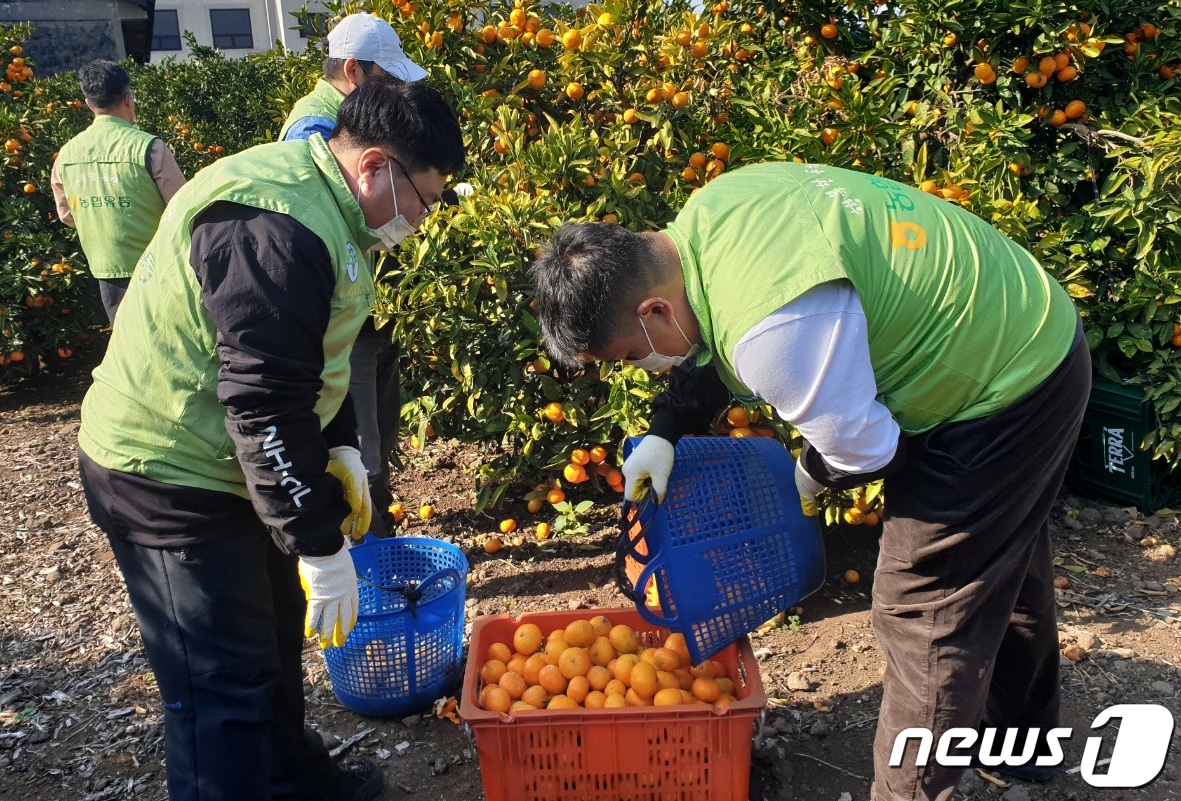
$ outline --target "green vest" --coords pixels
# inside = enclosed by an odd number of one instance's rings
[[[89,127],[60,148],[56,163],[81,244],[92,275],[100,279],[125,278],[131,275],[136,263],[151,239],[166,204],[150,172],[149,149],[156,137],[115,116],[98,114]]]
[[[722,175],[694,194],[668,229],[681,258],[688,299],[698,320],[707,350],[698,357],[698,364],[714,361],[720,376],[738,396],[748,398],[753,393],[735,376],[733,358],[736,345],[758,322],[819,283],[848,279],[857,291],[866,314],[871,362],[878,400],[890,410],[904,432],[918,433],[945,422],[979,418],[1000,410],[1031,391],[1055,369],[1070,350],[1078,315],[1068,295],[1038,264],[1032,255],[976,216],[925,192],[876,176],[820,165],[768,162]]]
[[[310,140],[265,144],[219,160],[199,172],[172,200],[156,234],[139,263],[124,300],[104,360],[94,372],[94,382],[83,401],[79,445],[97,463],[109,469],[141,475],[166,483],[248,495],[234,447],[225,427],[226,413],[217,396],[219,362],[215,328],[202,301],[201,289],[190,263],[191,223],[197,215],[215,201],[228,201],[289,215],[320,237],[331,257],[335,283],[329,326],[325,335],[322,386],[315,410],[323,428],[334,418],[348,391],[350,354],[354,340],[374,301],[373,277],[365,267],[364,252],[379,240],[368,232],[362,212],[324,139],[315,135]]]
[[[320,78],[316,83],[311,93],[307,94],[296,102],[288,116],[279,134],[279,141],[285,140],[288,131],[295,122],[306,117],[323,117],[335,121],[344,98],[343,94],[324,79]]]

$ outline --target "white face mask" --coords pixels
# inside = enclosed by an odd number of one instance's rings
[[[637,360],[626,360],[628,364],[632,365],[651,372],[658,373],[664,372],[680,365],[697,354],[700,350],[700,346],[690,342],[673,316],[672,320],[678,331],[689,346],[688,350],[684,355],[676,356],[664,355],[656,352],[641,316],[639,319],[652,352],[647,356]]]
[[[371,250],[378,251],[396,249],[406,237],[416,234],[416,229],[408,222],[404,216],[398,213],[396,191],[392,175],[392,169],[387,159],[387,167],[395,209],[395,217],[385,224],[376,229],[369,228],[370,233],[379,238],[380,242],[372,246]]]

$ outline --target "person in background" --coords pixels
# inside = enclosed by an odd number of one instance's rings
[[[588,360],[623,361],[657,372],[672,369],[669,391],[656,399],[650,429],[623,465],[626,498],[665,494],[679,436],[703,432],[733,394],[745,402],[766,401],[805,437],[794,475],[804,513],[817,515],[819,492],[885,480],[885,518],[873,588],[872,619],[887,662],[874,751],[875,775],[870,796],[877,801],[947,800],[964,768],[917,764],[913,743],[898,766],[889,764],[898,734],[914,726],[940,736],[954,727],[1016,729],[1023,745],[1032,728],[1039,728],[1038,756],[1059,716],[1058,643],[1048,516],[1059,491],[1088,400],[1092,368],[1079,317],[1068,295],[1028,252],[976,216],[921,191],[880,177],[821,165],[771,162],[727,172],[696,192],[664,232],[638,233],[606,223],[563,224],[531,268],[545,346],[552,358],[572,366]],[[1020,779],[1049,779],[1053,769],[1033,766],[999,768]]]
[[[186,181],[174,156],[161,139],[136,127],[136,101],[127,71],[114,61],[96,60],[83,66],[78,74],[86,104],[95,115],[91,125],[61,147],[51,170],[51,184],[60,221],[77,229],[79,241],[91,274],[98,280],[101,300],[112,324],[134,268],[155,231],[166,204]]]
[[[457,119],[440,93],[422,84],[402,84],[378,75],[343,101],[332,137],[259,145],[204,168],[175,196],[137,267],[106,352],[82,404],[78,463],[90,516],[107,537],[124,578],[164,706],[167,779],[171,801],[365,801],[381,792],[381,772],[365,759],[335,765],[319,737],[304,730],[303,635],[318,635],[322,647],[341,646],[357,619],[358,587],[348,542],[368,531],[371,508],[348,391],[349,351],[374,301],[374,282],[363,255],[373,248],[390,249],[415,231],[442,195],[445,177],[464,166],[463,142]]]
[[[429,73],[404,55],[400,39],[389,23],[370,14],[359,13],[344,17],[327,35],[328,55],[323,64],[323,75],[310,93],[296,102],[280,132],[280,140],[307,139],[313,132],[329,138],[334,128],[341,102],[370,76],[381,75],[408,82],[422,80]],[[365,322],[354,346],[351,358],[350,390],[357,419],[362,459],[369,477],[371,495],[376,512],[371,525],[374,536],[387,536],[395,524],[389,509],[393,499],[390,489],[390,459],[397,447],[401,403],[398,374],[399,346],[391,341],[389,329],[378,330],[371,315]]]

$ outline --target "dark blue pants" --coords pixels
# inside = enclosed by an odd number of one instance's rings
[[[113,324],[119,306],[126,292],[130,282],[130,278],[119,278],[115,279],[98,279],[101,300],[108,317],[109,322]]]
[[[151,548],[129,542],[125,537],[126,514],[120,511],[121,499],[109,488],[110,473],[83,459],[83,479],[92,518],[106,532],[128,590],[165,709],[166,764],[170,801],[300,801],[324,798],[337,771],[318,736],[305,732],[301,650],[305,600],[298,578],[296,558],[279,552],[260,522],[252,534],[237,534],[181,548]]]

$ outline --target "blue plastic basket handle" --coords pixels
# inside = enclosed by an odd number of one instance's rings
[[[641,617],[651,624],[668,628],[679,631],[680,618],[676,616],[669,617],[655,614],[644,601],[636,601],[636,608]],[[663,565],[659,560],[652,558],[656,554],[650,554],[650,559],[641,571],[636,584],[639,588],[646,588],[648,583]],[[659,593],[659,582],[657,598],[663,611],[665,606]],[[638,591],[644,593],[644,589]]]
[[[621,533],[617,541],[614,565],[614,578],[621,592],[632,601],[638,603],[636,589],[632,585],[626,574],[626,559],[630,558],[638,564],[646,565],[655,553],[655,546],[645,540],[645,535],[657,512],[659,501],[654,499],[654,493],[648,492],[640,502],[625,500],[621,507],[620,529]],[[648,553],[643,555],[637,551],[637,546],[643,540]],[[638,524],[641,529],[635,537],[629,535],[630,530]],[[637,512],[634,520],[629,519],[628,512],[633,509]]]
[[[425,595],[426,591],[444,578],[451,578],[458,587],[462,579],[457,569],[448,567],[438,571],[420,583],[408,582],[400,585],[388,586],[377,584],[358,574],[358,580],[377,590],[399,594],[406,600],[408,610],[414,619],[417,619],[417,603]]]

